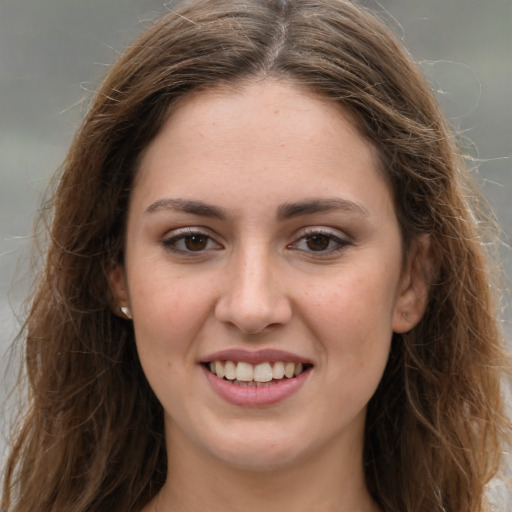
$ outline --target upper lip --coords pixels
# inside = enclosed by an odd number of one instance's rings
[[[266,362],[289,362],[307,364],[312,364],[310,360],[308,359],[293,353],[276,349],[264,349],[253,351],[245,349],[225,349],[208,355],[200,360],[200,363],[206,363],[214,361],[222,361],[245,362],[253,364],[258,364]]]

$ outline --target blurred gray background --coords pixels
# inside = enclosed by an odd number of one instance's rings
[[[14,272],[17,266],[23,269],[30,252],[32,223],[50,176],[60,164],[89,99],[110,64],[123,49],[150,21],[168,10],[172,4],[157,0],[0,0],[0,362],[0,403],[11,385],[13,362],[9,366],[6,352],[18,327],[16,316],[26,291],[24,272]],[[382,13],[389,24],[409,48],[433,86],[454,129],[462,134],[465,146],[478,164],[478,176],[503,228],[503,238],[508,241],[512,232],[512,122],[512,0],[383,0],[379,3],[368,0],[363,3]],[[512,274],[512,258],[510,252],[503,247],[504,268],[509,279]],[[505,330],[510,333],[510,305],[504,311]],[[1,423],[8,423],[9,409],[5,407]],[[512,509],[511,501],[507,501],[499,510]],[[0,435],[0,469],[4,443]],[[504,485],[496,493],[504,495]]]

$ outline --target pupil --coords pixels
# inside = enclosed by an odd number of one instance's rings
[[[310,250],[317,251],[321,251],[327,249],[329,245],[330,241],[329,237],[325,235],[310,235],[307,240],[307,245]]]
[[[193,251],[197,251],[205,249],[207,244],[207,237],[203,235],[193,235],[186,237],[185,242],[187,249]]]

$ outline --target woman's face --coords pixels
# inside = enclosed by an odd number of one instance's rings
[[[403,262],[403,246],[390,192],[377,166],[375,151],[338,107],[285,83],[268,81],[245,86],[237,91],[215,90],[190,97],[172,114],[144,155],[131,198],[127,227],[125,267],[112,273],[112,285],[120,304],[130,307],[140,360],[149,382],[164,409],[168,449],[183,458],[192,454],[246,468],[284,467],[321,454],[340,454],[360,460],[366,407],[381,378],[388,357],[392,332],[409,330],[422,315],[413,263]]]

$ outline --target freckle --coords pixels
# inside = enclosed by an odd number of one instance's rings
[[[274,111],[275,114],[279,114],[280,110],[279,112],[279,109],[278,109]]]

